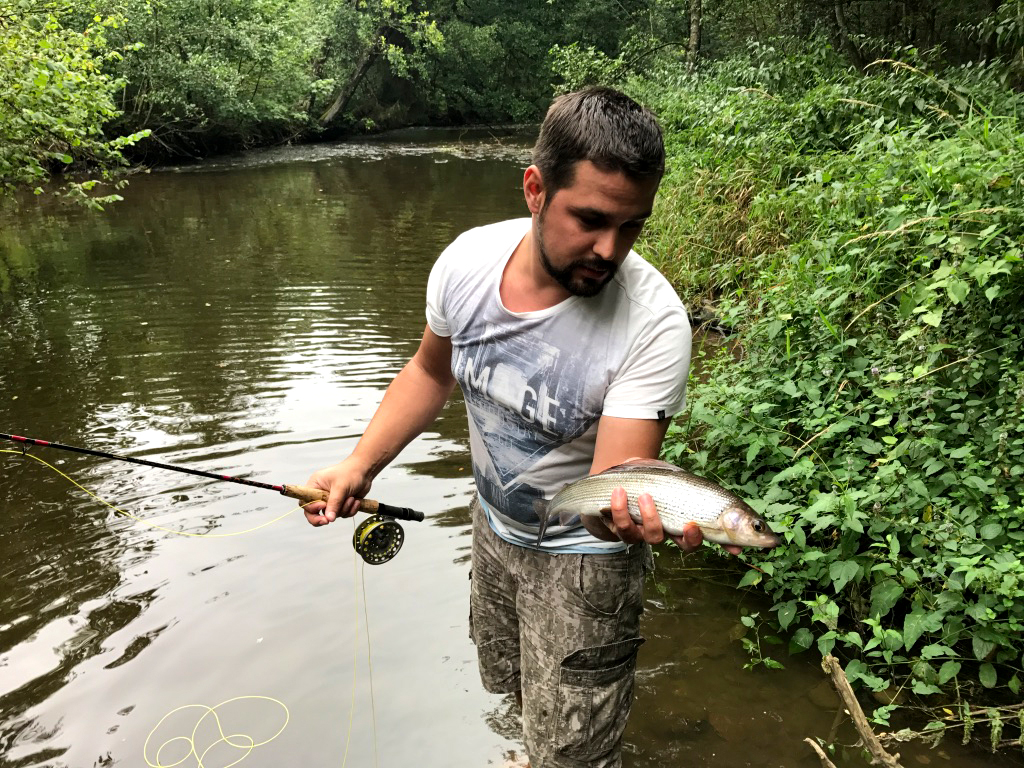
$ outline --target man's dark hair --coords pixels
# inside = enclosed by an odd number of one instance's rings
[[[576,163],[587,159],[603,171],[620,171],[634,179],[660,178],[664,174],[665,154],[661,131],[653,114],[626,95],[607,87],[591,87],[557,97],[549,108],[533,151],[532,162],[539,168],[546,188],[552,193],[573,184]]]

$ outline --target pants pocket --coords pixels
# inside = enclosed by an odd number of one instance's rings
[[[618,753],[633,697],[636,657],[639,648],[644,642],[644,638],[637,637],[605,645],[581,649],[567,655],[560,667],[552,740],[555,753],[594,765],[618,765]]]

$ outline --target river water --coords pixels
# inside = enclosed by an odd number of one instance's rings
[[[516,717],[508,698],[483,693],[467,631],[470,473],[463,403],[454,397],[436,424],[377,478],[374,497],[426,512],[427,522],[405,524],[405,547],[385,565],[363,566],[353,552],[351,522],[311,529],[287,499],[265,491],[38,447],[25,456],[11,443],[0,456],[0,766],[70,767],[168,765],[201,765],[438,767],[455,768],[522,764]],[[428,269],[439,251],[464,228],[524,214],[520,183],[527,155],[523,139],[411,131],[373,142],[282,149],[133,176],[123,201],[97,213],[33,202],[0,214],[0,430],[272,483],[303,483],[311,472],[348,454],[389,381],[414,350],[424,326],[423,300]],[[803,738],[856,741],[811,654],[787,658],[785,671],[744,670],[741,614],[766,608],[756,592],[737,591],[727,560],[710,553],[682,557],[665,547],[648,585],[636,700],[626,739],[626,766],[810,768],[820,765]],[[936,750],[904,744],[905,764],[976,768],[993,762],[948,740]],[[840,767],[864,764],[852,749],[833,758]]]

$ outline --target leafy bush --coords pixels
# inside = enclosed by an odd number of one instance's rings
[[[103,63],[120,58],[120,53],[107,44],[107,32],[119,24],[119,17],[94,14],[80,31],[67,25],[67,10],[55,3],[38,5],[12,0],[0,0],[0,192],[12,193],[18,184],[35,185],[36,194],[43,194],[42,184],[53,170],[77,163],[101,169],[100,178],[110,178],[105,169],[125,163],[121,151],[147,135],[147,131],[109,139],[102,134],[104,124],[118,115],[113,96],[124,84],[102,72]],[[68,181],[58,192],[93,206],[120,198],[116,195],[101,197],[90,194],[98,180]]]
[[[645,90],[674,134],[660,226],[652,231],[647,246],[687,296],[712,296],[719,322],[736,330],[736,355],[707,356],[704,380],[692,386],[689,416],[670,431],[667,455],[736,489],[783,532],[788,544],[760,560],[740,584],[761,584],[774,600],[774,625],[789,633],[791,651],[810,648],[845,655],[848,678],[894,702],[875,710],[875,721],[886,723],[899,702],[916,700],[969,712],[968,701],[985,702],[997,727],[1010,716],[997,705],[1018,700],[1024,679],[1024,568],[1017,555],[1024,536],[1024,134],[1016,115],[1020,99],[978,68],[931,75],[912,65],[887,63],[865,78],[815,63],[783,97],[765,87],[763,95],[731,84],[742,64],[734,61],[685,92]],[[982,106],[965,81],[999,101]],[[765,64],[754,59],[749,71],[764,74]],[[936,718],[933,728],[952,727],[947,718]]]

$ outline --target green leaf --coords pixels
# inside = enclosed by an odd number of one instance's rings
[[[834,590],[838,593],[851,581],[857,577],[860,572],[860,566],[856,561],[850,560],[833,562],[829,568],[829,575],[832,580]]]
[[[741,579],[738,585],[739,588],[750,586],[759,583],[762,578],[762,574],[758,570],[751,568],[744,575]]]
[[[946,288],[947,293],[950,299],[954,304],[958,304],[962,303],[968,294],[970,289],[969,284],[965,281],[955,278],[950,278],[947,283]]]
[[[935,686],[920,680],[915,680],[912,686],[912,689],[915,694],[922,695],[934,694],[941,693],[941,689]]]
[[[985,659],[996,649],[996,643],[986,640],[976,634],[972,639],[972,649],[976,659],[980,661]]]
[[[817,645],[818,649],[822,656],[829,654],[834,648],[836,640],[836,635],[834,631],[829,631],[818,638]]]
[[[988,493],[991,488],[991,484],[980,477],[974,476],[968,476],[961,481],[966,486],[973,488],[983,493]]]
[[[951,660],[944,663],[940,668],[938,681],[940,685],[944,685],[957,676],[961,668],[961,662]]]
[[[950,656],[954,654],[953,650],[947,646],[940,644],[931,644],[922,648],[921,653],[921,657],[924,659],[931,659],[943,656]]]
[[[936,632],[941,628],[942,614],[936,611],[925,611],[921,609],[916,609],[907,615],[904,622],[903,639],[904,646],[909,651],[921,636],[926,632]]]
[[[800,651],[806,650],[812,646],[814,642],[814,635],[808,628],[802,627],[795,632],[791,638],[789,647],[792,654]]]
[[[892,579],[885,579],[873,587],[871,594],[871,600],[870,615],[875,618],[882,618],[889,613],[904,593],[904,587]]]
[[[1003,526],[998,523],[992,523],[982,526],[978,533],[980,537],[987,540],[996,538],[1003,533]]]
[[[990,663],[981,664],[979,671],[979,680],[984,687],[989,688],[995,688],[997,681],[997,673],[995,667]]]
[[[752,465],[757,455],[764,446],[764,443],[759,440],[756,440],[749,445],[746,453],[745,462],[748,465]]]
[[[796,601],[789,601],[780,605],[777,612],[779,625],[784,631],[791,624],[797,613],[797,605]]]

